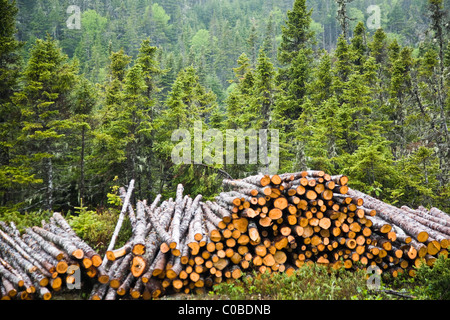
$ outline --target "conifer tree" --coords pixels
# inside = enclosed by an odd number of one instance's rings
[[[224,128],[227,129],[246,129],[250,127],[252,114],[249,113],[249,106],[254,97],[251,95],[255,81],[255,71],[251,66],[250,58],[243,52],[237,60],[238,67],[233,68],[235,79],[229,80],[231,84],[229,88],[229,95],[225,101],[226,109],[225,113],[226,117]],[[239,117],[235,116],[239,113]]]
[[[302,125],[298,120],[303,111],[302,106],[307,100],[307,93],[306,88],[311,79],[311,72],[313,61],[313,54],[312,45],[315,43],[314,32],[310,29],[312,9],[308,10],[305,0],[295,0],[292,9],[287,12],[287,18],[285,22],[285,26],[282,26],[282,37],[278,53],[278,60],[282,66],[278,69],[277,79],[278,87],[276,102],[273,114],[273,128],[280,130],[280,148],[286,157],[295,159],[292,163],[298,162],[301,157],[302,147],[296,144],[297,139],[295,138],[292,124]]]
[[[159,49],[155,46],[151,46],[149,37],[141,43],[136,63],[141,69],[141,75],[145,83],[145,90],[144,97],[140,97],[141,101],[141,109],[145,109],[145,130],[140,130],[138,152],[137,165],[140,170],[139,177],[141,177],[138,182],[140,193],[144,190],[151,196],[153,196],[153,176],[155,175],[153,167],[145,164],[150,163],[155,163],[156,159],[153,148],[155,134],[153,128],[153,123],[161,106],[157,95],[163,90],[160,87],[161,77],[171,70],[162,70],[158,59]]]
[[[438,48],[438,63],[436,75],[437,81],[437,85],[433,86],[436,93],[434,99],[436,107],[437,120],[438,124],[439,137],[436,137],[439,151],[440,165],[442,172],[440,179],[441,185],[450,184],[449,171],[450,173],[450,163],[448,159],[450,155],[450,137],[448,120],[450,116],[450,112],[446,108],[446,103],[449,98],[450,89],[449,88],[448,83],[444,82],[444,67],[445,43],[447,37],[447,43],[450,37],[446,36],[445,27],[450,31],[448,20],[449,12],[444,9],[444,4],[443,0],[429,0],[428,3],[429,12],[431,20],[430,23],[430,29],[434,32],[433,42],[437,42]]]
[[[386,38],[387,38],[386,34],[382,28],[380,28],[375,31],[372,40],[369,44],[370,51],[370,55],[376,59],[376,64],[381,64],[386,61],[387,57],[387,43]]]
[[[48,36],[45,40],[38,39],[32,49],[31,56],[23,73],[23,89],[16,93],[13,100],[20,109],[21,115],[21,133],[17,140],[21,143],[22,154],[32,164],[34,173],[41,178],[44,183],[44,208],[51,210],[55,204],[54,193],[59,184],[60,175],[55,164],[63,160],[61,154],[62,143],[66,134],[73,124],[69,121],[71,108],[67,100],[76,81],[77,64],[67,62],[67,56],[62,53],[55,40]]]
[[[389,110],[385,110],[389,113],[389,120],[393,121],[393,126],[391,129],[391,139],[395,142],[392,144],[394,157],[398,159],[404,155],[407,139],[405,122],[409,111],[412,111],[406,107],[406,101],[409,97],[408,93],[411,81],[411,75],[410,70],[413,63],[412,52],[410,48],[404,46],[398,54],[398,58],[393,61],[391,71],[391,80],[389,90]]]
[[[278,59],[281,64],[287,65],[296,57],[298,52],[302,49],[308,48],[308,47],[313,39],[314,34],[310,29],[312,9],[308,11],[306,4],[306,0],[295,0],[292,10],[287,11],[287,19],[285,22],[286,26],[282,26],[282,39],[279,50]]]
[[[250,108],[250,112],[257,118],[253,127],[257,129],[268,129],[271,119],[272,110],[275,103],[275,90],[276,90],[274,81],[275,79],[275,73],[273,65],[263,49],[260,49],[255,72],[255,80],[252,94],[255,98]]]
[[[131,61],[131,57],[125,54],[123,49],[116,52],[111,52],[107,78],[103,87],[104,92],[102,97],[104,102],[101,108],[96,115],[96,120],[98,124],[94,132],[93,150],[90,156],[92,160],[92,170],[97,173],[93,183],[102,186],[96,190],[102,192],[106,190],[109,183],[117,176],[125,181],[126,165],[127,158],[126,153],[127,145],[132,138],[129,134],[129,127],[130,123],[129,115],[123,113],[125,106],[124,81],[127,73],[127,67]]]
[[[88,180],[96,173],[89,172],[87,164],[91,149],[92,139],[92,131],[94,128],[93,110],[97,102],[97,96],[98,92],[90,81],[81,76],[77,80],[77,84],[72,95],[72,115],[71,119],[73,124],[71,135],[72,139],[71,147],[73,152],[73,156],[71,156],[71,164],[77,169],[69,171],[75,171],[75,177],[68,177],[74,180],[69,183],[75,182],[78,191],[77,198],[77,204],[84,203],[88,203],[84,197],[88,194],[86,190],[88,186]]]
[[[349,25],[349,21],[350,19],[347,13],[347,4],[353,1],[354,0],[336,0],[336,1],[338,5],[337,17],[336,17],[341,27],[341,34],[346,41],[348,39]]]
[[[344,85],[349,79],[351,72],[352,67],[351,62],[351,55],[350,51],[349,46],[342,34],[337,41],[337,46],[335,52],[335,56],[336,60],[335,65],[333,72],[334,75],[335,89],[339,99],[342,101],[341,97],[343,90]]]
[[[11,102],[11,98],[14,92],[18,90],[18,83],[21,61],[18,50],[22,47],[22,43],[18,42],[14,36],[17,31],[15,24],[15,19],[18,12],[15,1],[1,0],[0,5],[0,112],[0,206],[4,206],[7,202],[15,200],[13,194],[16,188],[33,181],[34,179],[27,166],[18,159],[15,151],[15,147],[17,143],[16,139],[19,134],[20,109]]]
[[[363,66],[367,56],[368,49],[366,41],[366,37],[364,24],[360,21],[356,26],[353,33],[353,36],[351,40],[351,49],[353,53],[353,57],[354,65],[358,68],[360,72],[363,72],[362,67]]]
[[[165,102],[164,107],[154,124],[155,138],[154,149],[157,155],[160,166],[157,192],[163,193],[166,187],[174,186],[180,181],[185,182],[185,190],[195,190],[205,192],[206,195],[212,192],[207,188],[212,183],[207,179],[213,179],[215,175],[203,175],[207,167],[194,165],[194,157],[202,156],[202,152],[196,149],[197,153],[191,148],[189,152],[193,151],[191,164],[182,163],[177,165],[172,162],[172,152],[179,141],[172,141],[172,135],[175,130],[180,129],[189,131],[190,137],[194,138],[194,124],[201,123],[203,131],[207,129],[207,124],[210,120],[211,116],[218,107],[215,94],[208,90],[200,83],[199,78],[194,67],[190,66],[180,71]],[[200,142],[203,150],[203,143]],[[175,175],[177,179],[174,180]]]

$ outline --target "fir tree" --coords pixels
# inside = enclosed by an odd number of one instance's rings
[[[124,90],[124,80],[128,71],[128,66],[131,61],[131,57],[125,54],[123,49],[116,52],[111,52],[107,78],[103,87],[104,91],[103,98],[104,102],[102,108],[97,112],[96,117],[98,125],[93,133],[94,137],[92,152],[90,156],[92,160],[92,170],[96,171],[97,175],[93,181],[101,186],[99,190],[104,191],[116,176],[125,180],[126,176],[127,146],[132,138],[129,133],[129,127],[130,123],[129,114],[124,113],[126,106]]]
[[[146,165],[146,163],[154,163],[156,160],[153,149],[154,139],[153,123],[160,107],[158,99],[158,94],[162,90],[160,87],[161,77],[171,70],[161,70],[159,61],[157,60],[159,52],[158,48],[150,45],[150,39],[146,39],[141,44],[136,62],[136,66],[141,67],[141,74],[135,74],[136,77],[142,76],[145,84],[145,92],[144,97],[135,97],[140,100],[141,108],[141,115],[146,117],[142,118],[145,130],[139,129],[139,133],[137,158],[137,162],[136,166],[140,168],[139,177],[141,177],[138,182],[139,192],[146,191],[149,195],[153,196],[153,182],[154,171],[151,166]],[[136,90],[139,86],[143,88],[142,84],[136,83]],[[139,92],[135,90],[138,96]],[[137,77],[134,81],[138,81]]]
[[[340,98],[343,91],[343,87],[346,81],[348,81],[351,71],[352,67],[351,62],[351,55],[348,43],[342,35],[338,39],[335,55],[336,60],[335,65],[333,72],[334,73],[335,89],[338,96]],[[342,100],[341,98],[338,99]]]
[[[354,65],[358,68],[360,72],[363,72],[362,67],[363,66],[367,56],[368,49],[366,41],[366,37],[364,24],[361,22],[359,22],[354,29],[353,36],[351,40],[351,49],[353,54],[352,58],[354,62]]]
[[[293,157],[296,159],[293,163],[300,161],[302,151],[302,147],[296,144],[296,140],[293,128],[294,123],[298,126],[302,125],[298,120],[303,111],[301,106],[307,101],[307,85],[310,81],[313,58],[313,51],[311,47],[315,41],[314,36],[314,32],[310,29],[312,9],[308,11],[305,0],[296,0],[291,11],[287,11],[287,19],[282,29],[282,38],[278,53],[278,59],[282,66],[278,71],[277,80],[279,88],[276,99],[276,104],[273,114],[273,124],[275,128],[281,131],[280,138],[283,141],[281,145],[282,152],[289,157]]]
[[[376,59],[376,64],[381,64],[386,61],[387,57],[387,43],[386,38],[387,38],[386,34],[381,27],[375,31],[372,40],[369,45],[370,51],[370,55]]]

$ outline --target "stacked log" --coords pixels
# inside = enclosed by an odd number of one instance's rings
[[[82,285],[76,281],[81,281],[82,273],[99,281],[107,282],[106,274],[101,267],[102,257],[84,241],[80,239],[60,213],[54,212],[49,222],[43,221],[41,227],[35,226],[27,229],[21,234],[12,221],[9,225],[4,222],[0,222],[0,286],[2,299],[37,299],[50,300],[54,292],[60,291],[66,284],[68,287]]]
[[[402,271],[414,276],[414,267],[424,261],[430,265],[439,254],[447,255],[448,241],[440,237],[438,253],[430,248],[424,251],[424,226],[406,227],[400,218],[386,219],[387,215],[398,216],[403,209],[389,207],[386,212],[383,208],[375,206],[364,194],[357,194],[348,187],[348,178],[343,175],[332,176],[320,171],[310,171],[270,176],[264,175],[251,176],[240,180],[223,180],[224,188],[229,190],[220,193],[213,201],[202,201],[201,194],[195,197],[183,196],[183,185],[178,185],[175,200],[170,199],[159,204],[161,196],[157,197],[150,206],[144,201],[137,202],[134,222],[141,223],[145,242],[140,252],[133,250],[137,235],[124,246],[108,253],[107,258],[117,266],[125,261],[131,266],[124,274],[118,271],[125,288],[117,285],[93,289],[92,299],[114,299],[126,294],[127,289],[133,299],[142,298],[146,299],[155,298],[170,292],[201,292],[217,283],[236,280],[245,272],[252,270],[263,272],[291,272],[305,264],[317,263],[334,268],[356,269],[376,265],[381,272],[388,272],[395,276]],[[433,209],[436,215],[446,214]]]
[[[216,200],[233,212],[233,219],[241,221],[246,218],[248,225],[252,225],[252,247],[250,251],[255,258],[252,266],[258,266],[259,271],[276,271],[293,267],[299,267],[306,263],[320,263],[335,268],[343,267],[347,269],[366,268],[371,265],[379,266],[380,272],[388,272],[394,276],[406,272],[413,277],[415,268],[424,262],[431,266],[439,255],[447,257],[450,234],[448,226],[449,216],[436,208],[428,210],[420,206],[416,211],[405,207],[397,208],[347,187],[348,179],[345,175],[330,176],[322,171],[312,170],[290,174],[267,176],[254,176],[239,180],[224,180],[225,185],[231,187],[232,191],[221,193]],[[278,261],[273,260],[274,255],[284,257]]]
[[[392,228],[391,235],[385,233],[381,241],[384,241],[385,247],[390,248],[387,253],[388,265],[383,264],[382,267],[390,272],[395,276],[399,273],[406,271],[412,276],[416,273],[413,267],[417,267],[424,262],[431,267],[439,255],[448,256],[448,249],[450,242],[450,217],[449,215],[434,207],[428,210],[421,206],[416,209],[412,209],[406,206],[399,208],[395,207],[356,190],[349,189],[348,196],[354,199],[359,198],[363,199],[365,207],[376,211],[377,218]]]
[[[219,208],[209,201],[202,201],[202,196],[198,195],[194,198],[183,194],[184,189],[183,185],[178,184],[175,200],[169,199],[161,202],[161,195],[157,196],[150,205],[145,201],[137,201],[136,208],[132,221],[133,237],[123,246],[117,249],[111,248],[106,252],[105,267],[110,278],[109,283],[95,285],[89,299],[96,300],[104,299],[109,300],[124,297],[135,299],[141,298],[146,299],[156,298],[168,291],[183,292],[202,291],[218,282],[219,274],[214,277],[210,270],[214,265],[222,269],[226,266],[219,266],[221,262],[212,257],[212,252],[216,252],[216,247],[211,239],[219,233],[219,226],[224,226],[224,221],[230,221],[230,212],[223,208]]]
[[[238,180],[223,179],[224,190],[213,201],[204,199],[201,195],[184,195],[184,185],[178,184],[174,199],[163,200],[160,194],[152,201],[138,200],[133,208],[131,198],[134,185],[133,179],[127,190],[119,188],[123,203],[119,218],[106,253],[102,258],[76,235],[61,215],[57,213],[40,227],[28,228],[22,236],[14,226],[1,225],[0,240],[0,286],[2,297],[38,293],[34,295],[45,299],[51,297],[51,291],[58,291],[58,283],[74,281],[66,273],[69,268],[81,268],[95,281],[90,296],[91,300],[136,299],[153,299],[172,292],[202,292],[223,281],[233,281],[249,271],[290,273],[304,265],[316,263],[333,268],[358,269],[377,265],[379,272],[388,272],[394,277],[403,272],[414,277],[416,267],[423,263],[431,266],[439,255],[447,256],[450,236],[450,217],[435,207],[428,210],[424,208],[395,207],[348,187],[348,178],[344,175],[332,176],[318,169],[278,175],[257,175]],[[116,249],[116,240],[126,216],[131,221],[132,237],[123,245]]]

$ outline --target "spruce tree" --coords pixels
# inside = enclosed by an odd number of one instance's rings
[[[302,125],[298,120],[303,111],[302,106],[307,100],[307,85],[311,80],[311,71],[313,63],[313,54],[312,45],[315,43],[314,32],[310,29],[312,9],[308,10],[306,4],[306,0],[296,0],[293,5],[293,9],[287,12],[287,19],[282,27],[282,37],[278,53],[278,60],[281,64],[277,76],[278,90],[276,98],[276,104],[273,114],[273,128],[280,130],[281,148],[285,157],[297,159],[291,163],[297,163],[301,157],[302,151],[302,147],[296,144],[296,137],[295,139],[293,124]]]
[[[353,54],[352,58],[356,67],[361,72],[363,72],[362,67],[367,57],[368,47],[367,48],[365,29],[363,22],[359,22],[356,26],[353,32],[353,36],[351,40],[351,49]]]
[[[228,81],[231,83],[228,96],[225,101],[225,113],[226,117],[224,125],[224,129],[248,129],[251,125],[251,120],[254,115],[249,112],[250,105],[254,99],[252,93],[255,81],[255,71],[251,66],[250,58],[243,52],[237,61],[238,66],[233,69],[235,77]]]
[[[213,171],[210,176],[205,175],[204,170],[209,170],[207,166],[182,163],[177,165],[172,162],[172,152],[178,143],[177,141],[172,141],[172,134],[176,129],[188,130],[193,141],[195,124],[201,123],[203,131],[207,129],[207,124],[217,108],[216,95],[201,85],[197,72],[192,65],[180,71],[164,104],[164,108],[155,120],[154,128],[155,132],[155,138],[154,149],[160,166],[157,192],[163,193],[165,189],[173,190],[177,183],[183,181],[186,190],[196,191],[209,194],[213,191],[207,187],[211,184],[209,180],[215,176]],[[191,160],[201,156],[203,152],[196,149],[192,154]],[[200,142],[203,151],[204,144]]]
[[[139,192],[145,192],[150,196],[154,196],[153,191],[154,186],[153,181],[154,171],[158,171],[151,166],[145,164],[150,163],[155,163],[156,159],[153,148],[155,133],[153,129],[153,123],[157,115],[160,108],[159,96],[157,95],[162,91],[161,84],[161,78],[171,70],[162,70],[158,58],[160,51],[157,47],[150,44],[150,39],[146,38],[141,44],[136,62],[141,68],[141,74],[145,83],[145,90],[144,97],[140,97],[142,112],[145,108],[145,117],[143,122],[145,130],[138,129],[140,133],[137,148],[137,167],[140,168],[138,186],[139,184]]]
[[[353,1],[354,0],[336,0],[336,1],[338,5],[337,17],[336,17],[341,27],[341,34],[346,41],[348,39],[349,27],[349,21],[350,19],[347,13],[347,4]]]
[[[279,62],[283,65],[288,65],[297,55],[300,50],[308,48],[315,34],[310,29],[312,9],[308,11],[306,4],[306,0],[295,0],[292,10],[287,11],[287,19],[285,22],[285,26],[282,26],[282,39],[279,50],[278,57]]]
[[[15,1],[1,0],[0,7],[0,76],[0,103],[2,104],[8,102],[10,97],[17,88],[17,82],[19,75],[19,71],[21,60],[18,51],[23,45],[23,44],[16,40],[15,35],[17,31],[15,24],[16,24],[15,18],[18,12]]]
[[[62,53],[55,40],[49,36],[44,40],[38,39],[32,49],[30,58],[22,76],[23,89],[16,93],[13,100],[20,109],[21,115],[21,133],[18,138],[23,156],[32,164],[34,173],[41,178],[44,183],[44,208],[50,210],[55,206],[54,191],[59,188],[59,184],[61,172],[57,170],[59,162],[64,162],[62,150],[65,136],[72,126],[70,119],[70,107],[68,99],[76,80],[77,64],[67,62],[67,56]]]
[[[376,59],[376,64],[380,64],[386,61],[387,57],[387,42],[386,40],[387,36],[383,29],[381,28],[380,28],[375,31],[372,40],[369,44],[370,51],[370,55]]]
[[[405,155],[407,139],[407,135],[405,123],[409,112],[411,112],[411,108],[407,108],[406,102],[409,97],[408,93],[411,82],[411,68],[413,64],[412,52],[410,48],[404,46],[399,53],[397,59],[393,60],[390,72],[391,74],[391,80],[389,88],[389,110],[385,110],[388,112],[389,118],[393,123],[391,130],[391,138],[394,142],[392,146],[394,157],[398,159]]]
[[[92,170],[96,172],[96,176],[92,183],[101,186],[97,189],[100,193],[107,191],[107,187],[113,180],[116,176],[126,183],[126,153],[127,145],[130,141],[129,128],[130,120],[123,112],[125,105],[124,81],[131,59],[122,49],[116,52],[111,52],[110,57],[110,62],[107,69],[108,71],[107,78],[103,87],[102,106],[96,114],[95,120],[98,124],[94,132],[93,148],[90,157],[92,160]]]
[[[342,34],[338,39],[336,48],[335,52],[335,56],[336,60],[333,72],[334,76],[335,88],[339,100],[342,101],[342,97],[343,89],[345,84],[349,79],[352,69],[351,58],[351,54],[349,46]]]
[[[147,88],[146,91],[146,95],[148,99],[152,99],[154,94],[158,93],[160,90],[158,87],[158,78],[166,72],[160,68],[160,64],[157,59],[158,49],[156,46],[153,46],[149,43],[152,41],[148,38],[143,40],[141,44],[136,62],[141,65],[142,70]]]
[[[450,163],[448,160],[450,156],[450,136],[448,126],[449,112],[446,108],[446,103],[449,98],[449,90],[448,83],[444,83],[444,62],[446,38],[449,42],[449,38],[446,35],[445,28],[449,29],[448,16],[448,11],[444,9],[444,4],[443,0],[428,0],[428,6],[430,18],[430,28],[434,33],[432,42],[437,42],[438,48],[438,65],[436,75],[438,82],[433,89],[436,93],[434,99],[436,107],[436,112],[439,124],[437,142],[439,146],[440,169],[443,171],[440,179],[441,185],[450,184],[449,171],[450,173]]]
[[[71,119],[73,124],[71,135],[73,139],[71,145],[73,155],[71,155],[71,164],[76,170],[69,170],[75,172],[75,177],[70,177],[72,184],[75,180],[76,190],[78,191],[77,198],[77,204],[88,203],[87,198],[89,193],[85,191],[89,188],[88,182],[95,173],[89,172],[89,167],[87,164],[92,146],[92,132],[95,125],[93,117],[93,112],[94,108],[97,103],[97,97],[98,93],[94,85],[85,78],[80,75],[72,95],[72,115]]]
[[[0,206],[4,205],[8,202],[16,200],[14,197],[14,192],[23,185],[35,181],[31,173],[28,166],[19,159],[16,151],[17,137],[20,133],[19,123],[20,121],[20,109],[10,101],[14,92],[18,90],[18,83],[21,61],[18,50],[24,45],[15,39],[16,27],[16,17],[18,12],[15,1],[1,0],[0,5]]]
[[[272,63],[263,49],[260,49],[256,67],[255,70],[255,80],[252,95],[256,98],[252,101],[254,102],[250,107],[250,112],[256,116],[255,123],[252,127],[259,129],[268,129],[271,119],[271,114],[273,110],[275,95],[275,71]]]

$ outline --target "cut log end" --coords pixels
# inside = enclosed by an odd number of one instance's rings
[[[139,277],[142,275],[146,268],[147,264],[146,260],[141,256],[134,256],[132,260],[131,271],[134,277],[138,278]]]
[[[160,245],[160,250],[162,253],[166,253],[170,251],[171,247],[170,249],[170,246],[166,243],[165,242]]]
[[[274,207],[280,209],[278,210],[282,210],[288,207],[288,200],[286,198],[282,197],[279,197],[275,199],[273,203]]]
[[[106,255],[107,260],[111,261],[115,261],[116,258],[114,252],[110,250],[108,251],[107,251],[105,255]]]
[[[425,231],[421,231],[417,236],[417,240],[422,243],[426,242],[427,241],[429,236],[427,232]]]
[[[67,272],[68,268],[68,265],[66,261],[62,260],[58,262],[56,266],[56,270],[59,274],[63,274]]]
[[[145,244],[136,244],[134,245],[132,250],[133,254],[138,255],[143,255],[145,252]]]
[[[109,276],[105,274],[100,275],[98,277],[98,281],[102,284],[107,284],[109,281]]]
[[[77,249],[72,252],[72,256],[76,258],[77,259],[83,259],[84,255],[84,253],[82,249]]]
[[[100,255],[94,255],[91,259],[94,267],[98,267],[102,264],[103,260]]]

